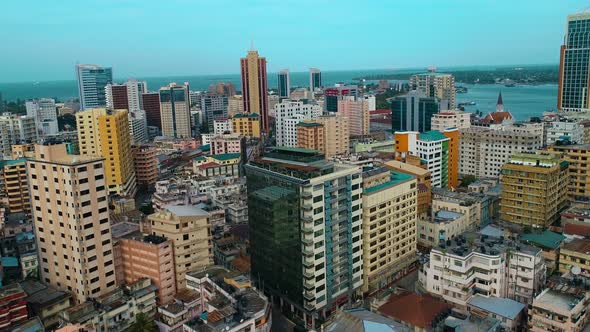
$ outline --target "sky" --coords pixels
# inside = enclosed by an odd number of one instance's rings
[[[567,15],[587,9],[590,4],[586,1],[570,0],[384,0],[380,1],[318,0],[200,0],[3,0],[0,9],[0,82],[73,80],[75,63],[93,63],[105,66],[112,66],[115,78],[157,76],[227,74],[239,73],[239,58],[245,55],[252,41],[261,55],[267,57],[269,73],[288,67],[293,73],[315,67],[325,70],[384,69],[416,68],[434,65],[440,67],[482,65],[537,64],[559,63],[559,47],[562,43]]]

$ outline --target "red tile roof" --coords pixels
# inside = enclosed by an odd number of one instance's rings
[[[421,295],[413,293],[405,293],[395,294],[390,297],[389,301],[380,307],[378,311],[384,315],[403,322],[413,327],[430,328],[431,324],[438,315],[450,309],[450,305],[440,300],[429,295]]]
[[[581,225],[577,224],[567,223],[564,227],[563,232],[564,234],[571,235],[577,235],[587,237],[585,236],[590,236],[590,225]]]
[[[369,111],[370,115],[387,114],[391,114],[393,112],[389,109],[376,109],[376,110]]]
[[[213,167],[219,166],[219,164],[214,162],[208,162],[210,163],[206,163],[199,166],[199,169],[204,170],[202,169],[207,169]]]
[[[503,111],[495,111],[497,112],[492,112],[487,114],[484,119],[481,120],[482,123],[487,124],[500,124],[504,121],[508,119],[513,119],[513,115],[509,112]]]

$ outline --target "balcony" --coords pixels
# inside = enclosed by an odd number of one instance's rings
[[[316,275],[315,274],[313,269],[304,269],[303,272],[304,277],[308,278],[312,278]]]
[[[312,281],[306,280],[305,279],[303,284],[305,289],[313,289],[315,288],[315,284]]]
[[[304,247],[304,249],[302,251],[303,255],[308,256],[314,256],[314,254],[313,249],[311,249],[308,247]]]
[[[310,192],[304,191],[301,193],[301,197],[305,199],[307,199],[312,198],[313,194]]]
[[[304,291],[303,296],[304,294],[304,298],[310,301],[314,300],[315,299],[315,295],[314,292],[310,291]]]
[[[304,224],[302,227],[302,231],[306,234],[310,234],[314,232],[313,227],[313,226],[308,225]]]
[[[303,207],[303,210],[307,211],[311,211],[313,208],[311,204],[305,204],[301,207]]]
[[[302,237],[301,240],[304,244],[310,246],[308,245],[312,245],[314,241],[313,242],[313,237]]]
[[[303,260],[303,266],[307,268],[313,267],[315,263],[314,260],[306,257]]]

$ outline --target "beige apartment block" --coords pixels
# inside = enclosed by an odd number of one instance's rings
[[[416,228],[417,212],[417,181],[415,177],[404,173],[391,171],[384,167],[363,172],[362,220],[363,253],[363,292],[373,292],[378,290],[394,280],[395,275],[416,261],[416,248],[417,232]]]
[[[315,122],[309,122],[305,121],[297,124],[297,139],[298,147],[301,148],[320,151],[320,152],[325,153],[324,133],[324,129],[322,124]]]
[[[574,294],[548,288],[535,297],[528,313],[529,319],[528,330],[534,332],[558,331],[569,332],[580,332],[584,330],[588,321],[587,311],[590,300],[589,292]]]
[[[348,119],[345,117],[337,115],[326,115],[317,118],[315,122],[322,124],[324,131],[324,153],[326,159],[330,159],[335,156],[344,155],[348,155],[350,146],[349,136],[350,136]]]
[[[28,176],[31,190],[31,204],[33,212],[40,264],[41,281],[62,290],[71,292],[79,304],[90,298],[96,298],[113,290],[116,286],[113,259],[112,244],[108,208],[104,161],[103,157],[68,155],[64,144],[46,146],[38,144],[35,148],[35,157],[27,162],[29,172]]]
[[[199,271],[213,264],[213,257],[210,214],[203,210],[194,206],[169,206],[164,210],[154,213],[148,217],[150,224],[152,234],[158,236],[165,237],[173,242],[174,256],[176,274],[177,290],[185,289],[186,285],[186,281],[185,277],[187,272]]]
[[[192,137],[191,132],[190,100],[189,95],[189,87],[187,82],[183,85],[177,85],[176,83],[172,83],[167,86],[160,88],[159,92],[160,98],[160,108],[162,131],[163,136],[171,138],[188,138]]]

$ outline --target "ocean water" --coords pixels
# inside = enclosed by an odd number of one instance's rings
[[[538,116],[546,111],[555,110],[557,97],[557,84],[533,85],[517,85],[513,87],[506,87],[502,85],[488,84],[475,85],[471,84],[458,84],[468,88],[468,93],[457,94],[457,103],[475,101],[476,105],[466,106],[466,110],[472,112],[480,111],[486,113],[495,110],[498,93],[502,92],[505,109],[511,112],[517,120],[526,120],[532,116]],[[76,81],[71,81],[55,81],[12,83],[0,83],[0,91],[4,100],[29,99],[33,98],[48,97],[56,98],[62,101],[72,97],[77,97]],[[172,82],[182,83],[189,82],[192,90],[206,90],[210,84],[218,82],[232,82],[239,91],[241,83],[239,74],[232,74],[228,75],[187,76],[153,77],[137,78],[146,81],[149,90],[155,90]],[[337,83],[353,83],[355,78],[377,74],[402,73],[413,73],[420,69],[406,69],[402,70],[365,70],[343,71],[328,71],[322,72],[323,85],[331,85]],[[309,72],[291,72],[291,87],[307,87],[309,83]],[[274,89],[277,85],[277,73],[268,73],[268,86]],[[117,79],[116,82],[124,82],[126,79]]]
[[[510,111],[517,120],[525,121],[534,116],[541,116],[543,112],[556,110],[557,100],[557,92],[558,88],[557,84],[533,85],[517,85],[513,87],[505,87],[504,85],[488,84],[477,85],[469,84],[459,84],[468,88],[468,92],[457,94],[457,103],[473,101],[476,105],[465,106],[466,111],[473,112],[480,111],[485,114],[495,110],[496,105],[499,92],[501,91],[505,110]]]

